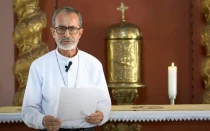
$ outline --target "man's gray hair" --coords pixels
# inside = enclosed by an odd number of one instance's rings
[[[52,27],[55,27],[55,19],[58,13],[62,12],[71,13],[76,13],[79,19],[79,25],[81,29],[82,27],[82,17],[80,13],[78,12],[80,11],[78,11],[73,8],[68,6],[63,6],[65,7],[58,8],[54,13],[52,19]]]

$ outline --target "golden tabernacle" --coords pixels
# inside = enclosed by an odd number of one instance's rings
[[[118,9],[122,12],[122,22],[110,26],[107,30],[106,39],[107,57],[108,79],[107,77],[108,84],[108,88],[109,86],[112,90],[112,96],[114,100],[116,100],[118,105],[124,105],[124,104],[128,105],[133,104],[133,103],[138,96],[138,92],[137,88],[146,86],[142,83],[141,78],[141,41],[142,33],[139,28],[139,27],[135,25],[130,23],[126,23],[126,21],[124,15],[125,10],[128,9],[122,2],[121,5]]]

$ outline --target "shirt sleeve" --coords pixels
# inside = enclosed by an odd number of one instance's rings
[[[94,73],[97,73],[95,78],[97,78],[96,81],[98,86],[99,84],[101,88],[105,88],[103,90],[105,94],[106,98],[103,100],[102,100],[98,103],[97,110],[102,112],[103,114],[103,120],[97,125],[101,125],[108,121],[110,116],[111,106],[111,101],[109,93],[108,88],[104,74],[102,66],[102,64],[100,64],[100,65],[97,69],[99,70],[95,70],[96,72]]]
[[[22,118],[25,124],[30,127],[37,129],[43,129],[44,127],[42,123],[44,116],[46,116],[41,113],[41,103],[42,99],[41,86],[42,85],[41,78],[39,75],[38,71],[35,65],[35,64],[32,63],[29,72],[28,79],[25,91],[23,103],[22,108]]]

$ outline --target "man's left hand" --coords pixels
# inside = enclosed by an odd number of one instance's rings
[[[96,111],[96,112],[85,118],[86,122],[91,124],[95,124],[95,125],[99,123],[103,120],[103,113],[100,111]]]

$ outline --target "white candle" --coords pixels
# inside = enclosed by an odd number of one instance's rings
[[[173,62],[172,65],[168,67],[168,91],[169,99],[175,99],[177,94],[177,67],[173,65],[175,64]]]

